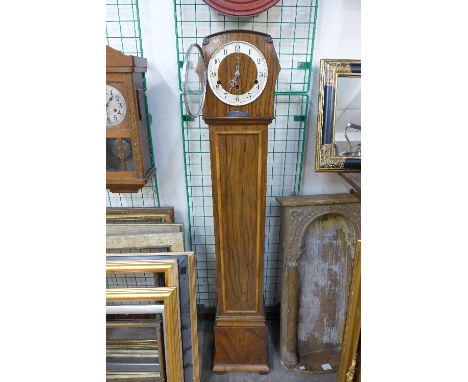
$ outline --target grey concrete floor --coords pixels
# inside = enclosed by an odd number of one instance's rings
[[[202,382],[252,382],[256,381],[281,382],[336,382],[337,376],[336,372],[324,374],[319,374],[297,371],[289,371],[280,364],[278,356],[279,352],[279,321],[269,321],[268,326],[269,331],[268,344],[269,362],[271,371],[267,374],[261,375],[257,373],[237,372],[224,373],[223,375],[212,373],[212,361],[214,346],[214,323],[210,322],[199,322],[198,327],[200,352],[202,359],[202,365],[201,378]]]

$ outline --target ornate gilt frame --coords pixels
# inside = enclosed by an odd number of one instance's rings
[[[163,315],[164,319],[164,328],[166,363],[167,368],[166,371],[169,381],[179,382],[183,382],[182,345],[181,341],[179,305],[177,290],[175,287],[160,287],[158,288],[122,288],[106,289],[106,301],[148,301],[161,302],[164,307]]]
[[[316,145],[316,151],[315,170],[319,172],[360,172],[361,168],[361,158],[340,156],[335,155],[334,143],[333,142],[335,119],[335,111],[337,80],[339,76],[361,76],[361,60],[345,59],[321,59],[320,64],[320,77],[317,122]]]
[[[359,239],[356,244],[353,272],[348,303],[348,307],[343,337],[338,376],[337,382],[353,382],[355,379],[355,374],[359,363],[358,344],[360,339],[361,329],[361,242]]]

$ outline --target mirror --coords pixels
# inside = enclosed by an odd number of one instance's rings
[[[352,76],[338,76],[337,83],[334,132],[333,137],[334,144],[336,145],[335,154],[340,156],[361,157],[361,152],[360,148],[361,144],[361,92],[360,77]]]
[[[316,171],[359,172],[361,165],[361,65],[360,60],[338,60],[322,59],[320,67],[319,103],[317,129]]]

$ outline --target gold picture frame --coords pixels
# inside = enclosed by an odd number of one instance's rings
[[[106,381],[120,381],[135,378],[147,379],[151,378],[162,381],[166,381],[165,364],[165,353],[163,335],[163,325],[162,316],[154,322],[142,321],[106,321],[106,329],[111,330],[143,328],[144,329],[150,328],[155,330],[156,336],[155,340],[150,340],[106,339],[106,359],[116,360],[126,358],[131,355],[133,359],[148,359],[148,357],[154,357],[157,359],[156,366],[159,365],[159,371],[128,371],[106,370]]]
[[[151,223],[155,224],[164,223],[168,224],[170,223],[174,223],[174,207],[108,207],[106,210],[106,219],[107,223]]]
[[[106,273],[116,274],[121,273],[160,273],[164,274],[165,284],[166,287],[179,287],[177,260],[174,259],[160,260],[132,261],[122,259],[124,260],[113,261],[111,260],[106,261]]]
[[[198,337],[197,307],[196,294],[196,273],[195,252],[162,252],[158,253],[144,252],[145,248],[143,246],[141,253],[110,253],[106,256],[118,262],[130,261],[137,261],[129,259],[138,259],[145,262],[156,257],[159,259],[163,258],[178,259],[179,265],[186,269],[184,274],[179,277],[180,286],[179,291],[179,298],[183,300],[188,288],[189,312],[188,311],[189,321],[185,322],[186,317],[182,317],[183,323],[189,327],[190,331],[191,355],[191,363],[193,368],[192,377],[193,382],[200,382],[201,378],[201,355],[199,354]],[[181,311],[183,311],[183,305],[181,300]],[[187,282],[184,283],[184,278],[187,278]],[[187,348],[186,343],[183,348]],[[189,379],[186,376],[186,381]]]
[[[340,363],[337,382],[354,382],[357,374],[359,376],[358,380],[360,380],[360,355],[358,350],[358,346],[360,341],[361,329],[361,240],[358,240],[356,244],[354,264],[353,267],[353,274],[349,293],[348,306],[343,337],[340,359]]]
[[[179,300],[178,299],[177,288],[173,287],[161,287],[157,288],[120,288],[106,289],[106,302],[117,301],[146,301],[159,302],[163,305],[165,350],[166,360],[166,373],[170,382],[183,382],[182,344],[181,340],[180,327]]]
[[[339,90],[337,86],[339,77],[361,77],[361,60],[351,59],[320,59],[320,76],[318,106],[317,121],[315,171],[320,172],[361,172],[361,167],[360,144],[359,147],[359,156],[351,156],[351,153],[339,155],[336,152],[335,138],[336,116],[336,101]],[[360,124],[349,123],[350,126],[360,130]]]

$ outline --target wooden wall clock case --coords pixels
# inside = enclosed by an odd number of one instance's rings
[[[263,292],[263,276],[265,221],[268,126],[274,118],[274,89],[280,66],[271,37],[262,33],[247,31],[227,31],[208,36],[203,43],[203,55],[207,64],[220,47],[232,41],[248,42],[262,53],[268,68],[268,76],[264,90],[254,101],[242,106],[232,106],[221,101],[207,85],[202,117],[209,126],[211,167],[216,254],[217,259],[218,298],[215,331],[215,350],[213,372],[237,371],[268,372],[267,347],[267,330],[265,322]],[[246,54],[240,56],[241,75],[238,80],[245,89],[250,88],[244,82],[255,81],[256,68]],[[236,58],[232,54],[227,56],[219,66],[219,78],[224,88],[229,87],[228,83],[235,69]]]
[[[120,92],[119,96],[123,98],[124,110],[118,107],[123,105],[115,102],[116,100],[107,95],[107,113],[106,144],[107,155],[106,162],[106,187],[112,192],[134,193],[139,191],[153,174],[155,170],[152,164],[148,132],[148,126],[145,103],[143,77],[147,69],[147,62],[146,58],[125,55],[116,49],[106,46],[106,84],[108,89]],[[111,124],[117,116],[122,119],[117,123]]]

